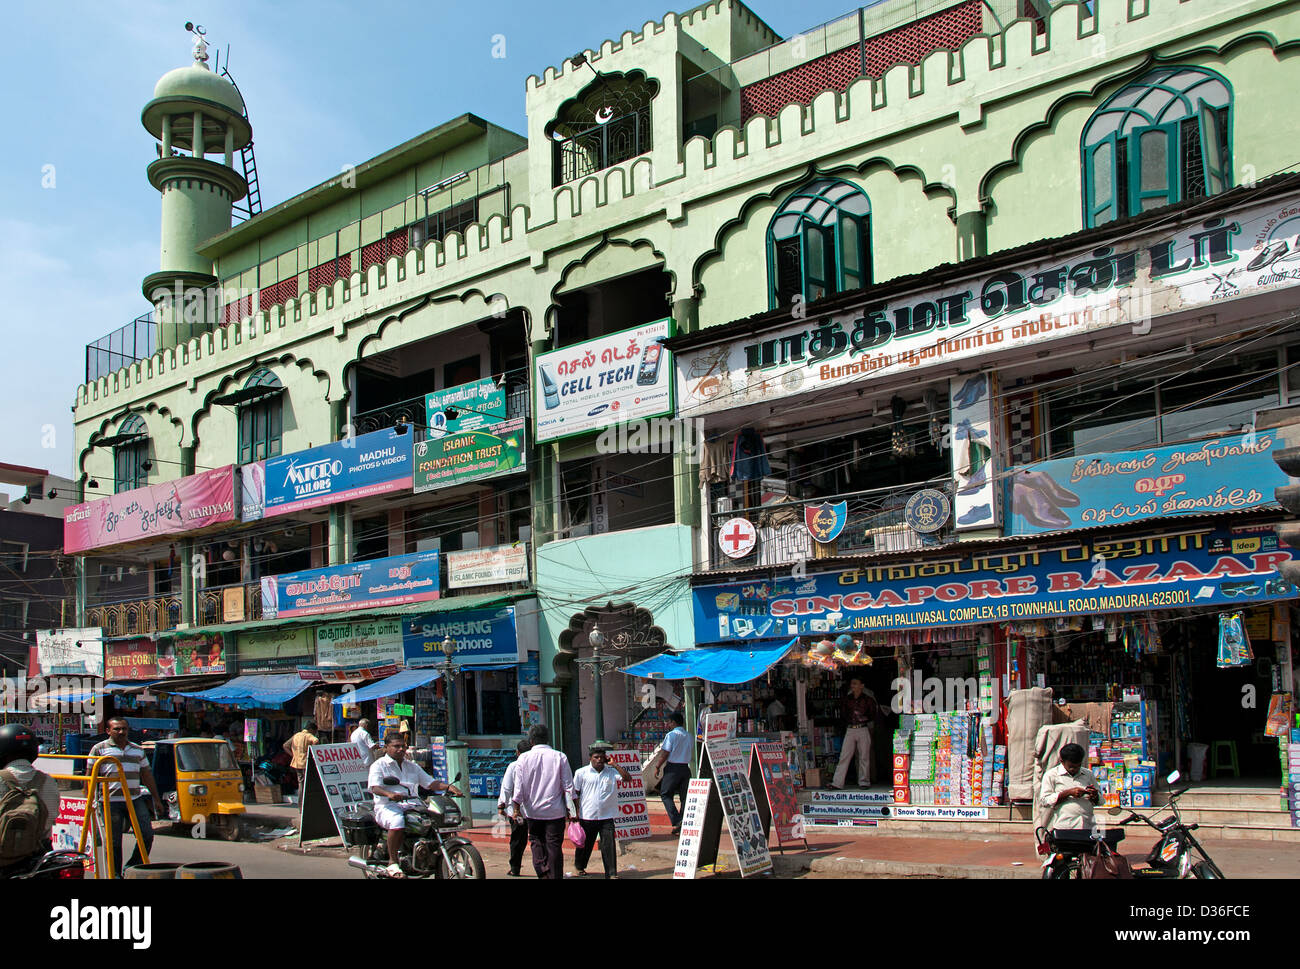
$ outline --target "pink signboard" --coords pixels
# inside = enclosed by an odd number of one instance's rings
[[[236,520],[234,497],[235,466],[231,465],[168,482],[128,491],[68,508],[64,515],[64,552],[70,554],[162,536],[185,533],[212,525]]]

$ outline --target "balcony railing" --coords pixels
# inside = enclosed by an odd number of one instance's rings
[[[204,322],[157,321],[153,312],[144,314],[85,347],[85,382],[89,383],[139,361],[147,359],[162,349],[178,346],[213,329],[220,305],[218,291],[215,287],[201,291],[205,310],[198,314]],[[192,308],[197,308],[197,303],[187,303]],[[187,293],[184,299],[192,299]]]
[[[904,506],[913,494],[927,488],[941,491],[952,500],[952,486],[949,478],[938,481],[849,493],[804,500],[786,499],[747,509],[733,508],[731,498],[716,499],[710,513],[710,569],[740,569],[759,566],[785,566],[815,559],[924,549],[948,544],[953,536],[951,519],[940,531],[923,535],[910,528],[904,520]],[[804,509],[807,504],[836,503],[848,502],[846,523],[836,542],[818,547],[805,525]],[[721,551],[718,535],[724,524],[735,518],[745,518],[754,525],[759,539],[754,550],[742,558],[730,558]]]
[[[357,436],[405,423],[411,426],[415,441],[423,441],[427,435],[426,419],[427,415],[425,395],[359,413],[353,419]],[[513,376],[517,371],[507,375],[506,406],[506,419],[527,418],[529,411],[529,386],[523,379],[516,380]]]
[[[647,105],[630,113],[611,120],[591,130],[556,143],[554,157],[554,184],[558,186],[629,160],[650,151],[652,147],[650,107]]]
[[[145,635],[174,630],[181,622],[182,596],[177,594],[100,604],[86,608],[87,625],[101,627],[106,637]],[[241,590],[242,617],[237,622],[262,619],[262,605],[259,582],[239,585],[204,588],[198,592],[198,614],[193,621],[195,625],[204,626],[220,624],[226,621],[226,590]]]

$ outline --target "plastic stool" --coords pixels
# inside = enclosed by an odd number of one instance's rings
[[[1212,777],[1217,778],[1221,771],[1231,771],[1233,777],[1240,778],[1238,766],[1236,743],[1232,741],[1217,740],[1212,743],[1211,760]],[[1220,755],[1226,752],[1227,760],[1223,760]]]

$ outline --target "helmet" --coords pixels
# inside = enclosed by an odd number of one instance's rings
[[[34,762],[39,753],[39,739],[29,726],[15,723],[0,726],[0,767],[6,766],[14,760],[23,759]]]

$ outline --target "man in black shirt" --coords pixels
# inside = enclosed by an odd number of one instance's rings
[[[850,682],[850,692],[842,702],[842,719],[845,729],[845,733],[840,757],[831,787],[838,790],[843,789],[850,762],[856,753],[858,784],[860,788],[870,788],[871,739],[870,725],[874,723],[877,711],[876,701],[864,692],[864,684],[859,678],[853,678]]]

